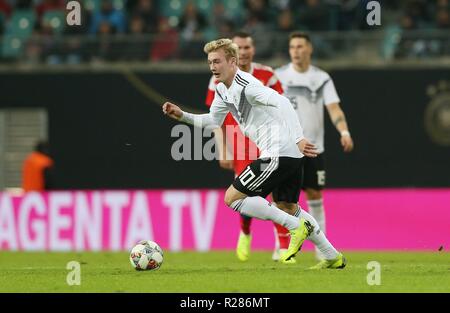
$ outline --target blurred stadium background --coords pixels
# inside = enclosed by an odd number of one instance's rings
[[[197,111],[207,111],[204,102],[210,76],[202,49],[205,42],[218,37],[230,36],[236,30],[246,30],[254,36],[257,53],[254,61],[277,67],[289,62],[287,51],[288,33],[296,29],[310,32],[315,49],[314,63],[330,72],[340,96],[357,148],[349,155],[342,154],[336,131],[328,120],[326,128],[327,184],[325,199],[329,237],[342,249],[435,250],[450,245],[450,41],[449,0],[423,1],[419,0],[381,1],[381,26],[367,26],[367,1],[345,0],[222,0],[82,0],[82,26],[66,26],[65,0],[0,0],[0,191],[0,248],[6,250],[123,250],[142,237],[157,241],[164,249],[185,250],[233,249],[239,232],[238,217],[222,204],[223,189],[231,182],[232,174],[222,171],[215,160],[174,161],[171,156],[172,145],[178,139],[170,134],[175,124],[161,114],[160,106],[167,98]],[[23,162],[38,140],[48,140],[54,165],[51,192],[25,194],[21,191]],[[271,223],[255,222],[254,248],[272,249],[274,237]]]

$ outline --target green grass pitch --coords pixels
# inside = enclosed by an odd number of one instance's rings
[[[249,261],[244,263],[238,261],[232,251],[165,253],[164,264],[158,271],[134,271],[129,262],[127,252],[76,253],[2,252],[0,254],[0,292],[192,292],[353,292],[450,292],[450,254],[446,252],[419,252],[415,253],[399,252],[344,252],[348,260],[348,266],[343,270],[333,270],[311,271],[306,268],[316,263],[312,252],[302,252],[297,258],[298,263],[294,265],[283,265],[272,261],[270,252],[253,252]],[[69,286],[65,280],[70,271],[65,267],[69,261],[78,261],[81,265],[81,284],[77,286]],[[368,261],[378,261],[381,266],[380,285],[368,286],[367,275],[371,272],[367,268]]]

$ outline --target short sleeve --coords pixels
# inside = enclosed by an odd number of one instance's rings
[[[325,83],[323,93],[324,103],[325,105],[329,105],[333,103],[339,103],[340,101],[339,97],[336,90],[333,82],[331,78],[329,78],[329,80]]]

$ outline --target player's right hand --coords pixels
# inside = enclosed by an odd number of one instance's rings
[[[168,116],[174,119],[179,120],[183,115],[182,111],[178,106],[174,104],[169,102],[165,102],[162,107],[163,113]]]
[[[298,146],[300,150],[305,156],[313,158],[317,157],[318,152],[317,151],[315,145],[311,143],[305,139],[302,139],[298,144]]]

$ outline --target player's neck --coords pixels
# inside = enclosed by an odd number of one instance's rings
[[[305,63],[295,64],[293,62],[294,69],[299,72],[303,72],[301,73],[308,71],[308,70],[310,66],[310,62],[303,62]]]
[[[235,67],[230,75],[230,76],[227,80],[223,82],[227,88],[231,88],[230,87],[232,84],[236,75],[237,69],[238,71],[237,67]]]
[[[251,72],[251,63],[248,64],[244,66],[241,66],[238,68],[242,71],[249,73]]]

